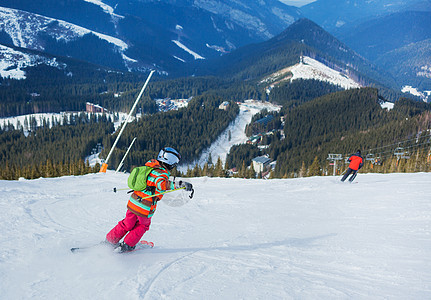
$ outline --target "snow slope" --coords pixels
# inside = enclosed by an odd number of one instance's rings
[[[197,53],[191,50],[186,46],[179,41],[177,40],[172,40],[172,42],[176,44],[179,47],[194,57],[195,60],[200,59],[206,59]]]
[[[270,83],[269,90],[280,83],[287,80],[291,81],[299,79],[312,79],[322,81],[347,89],[359,88],[362,86],[344,74],[331,68],[316,60],[306,56],[302,56],[300,63],[294,65],[275,72],[263,80],[262,83]]]
[[[196,190],[194,199],[185,202],[186,195],[172,193],[160,202],[150,230],[144,237],[156,243],[155,248],[127,254],[115,254],[106,247],[96,247],[85,253],[70,253],[70,247],[91,245],[103,240],[106,233],[124,216],[127,197],[126,192],[112,193],[112,187],[125,185],[128,175],[109,173],[83,176],[14,181],[0,181],[0,209],[2,237],[0,241],[0,288],[3,299],[431,299],[431,184],[431,173],[405,174],[358,174],[357,184],[341,183],[338,177],[320,177],[278,180],[256,180],[205,178],[189,178]]]
[[[8,124],[12,125],[16,129],[23,129],[24,133],[28,135],[28,128],[24,128],[26,118],[29,123],[31,118],[35,118],[38,127],[42,126],[44,121],[51,127],[53,120],[58,124],[62,125],[65,117],[70,118],[76,115],[81,114],[85,112],[62,112],[60,113],[38,113],[18,116],[14,117],[10,117],[0,118],[0,128],[5,128]],[[114,126],[115,130],[127,119],[127,113],[117,112],[118,116],[118,120],[114,122]],[[113,120],[115,119],[115,113],[105,113],[105,115]],[[90,118],[91,113],[84,113]],[[101,116],[103,113],[96,113],[97,116]]]
[[[184,173],[186,173],[188,168],[193,169],[196,164],[202,167],[208,162],[210,153],[214,164],[217,162],[218,157],[220,157],[224,166],[228,152],[233,145],[246,143],[247,139],[245,132],[246,125],[250,123],[253,116],[254,115],[265,109],[270,112],[273,111],[280,111],[281,106],[266,102],[250,99],[239,104],[240,108],[240,111],[234,122],[229,125],[217,139],[217,140],[213,142],[209,148],[204,150],[198,159],[194,162],[190,164],[183,164],[179,166],[179,170]],[[231,139],[229,139],[229,131]]]
[[[91,33],[108,42],[116,46],[119,51],[125,51],[129,46],[123,41],[117,38],[93,31],[80,26],[69,23],[64,21],[51,18],[19,10],[2,7],[0,7],[0,18],[2,22],[0,25],[0,29],[8,34],[11,38],[15,46],[19,47],[39,50],[43,50],[42,45],[37,45],[37,36],[40,32],[44,32],[49,25],[58,22],[57,29],[58,30],[46,32],[54,38],[58,40],[70,41],[87,34]]]
[[[85,1],[101,7],[103,11],[111,16],[111,18],[115,19],[116,18],[123,18],[125,17],[114,13],[114,11],[115,9],[107,4],[103,3],[102,1],[96,0],[83,0]]]
[[[4,45],[0,45],[0,77],[7,78],[16,79],[20,80],[26,78],[24,68],[38,65],[43,64],[61,69],[65,69],[66,65],[62,63],[58,63],[55,58],[49,59],[45,57],[37,55],[24,53],[25,52],[17,51]]]
[[[427,102],[428,102],[429,94],[430,96],[431,92],[427,91],[425,91],[423,92],[418,90],[418,89],[411,86],[405,85],[407,86],[402,87],[401,92],[405,93],[409,93],[415,96],[420,97],[422,101]]]

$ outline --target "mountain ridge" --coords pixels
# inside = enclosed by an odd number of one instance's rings
[[[134,60],[122,59],[126,67],[120,65],[117,58],[116,67],[145,71],[150,67],[169,73],[183,68],[185,62],[189,62],[195,59],[190,53],[192,51],[205,58],[214,57],[249,43],[261,41],[278,33],[300,16],[299,10],[283,4],[276,0],[269,0],[252,2],[227,0],[219,1],[169,1],[118,1],[114,2],[84,1],[73,2],[69,1],[60,2],[52,0],[43,1],[39,0],[32,1],[26,0],[1,0],[0,5],[8,8],[24,10],[28,13],[35,13],[46,18],[55,18],[123,41],[128,45],[127,52],[120,53]],[[81,43],[81,48],[85,45],[91,48],[104,47],[93,40]],[[112,56],[100,62],[112,67]],[[51,43],[52,47],[51,52],[58,55],[57,48],[65,48]],[[180,48],[172,41],[180,41],[185,46]],[[77,57],[75,53],[67,54],[81,59],[85,59],[85,54]],[[14,46],[21,46],[15,42]],[[186,47],[191,51],[184,51]]]
[[[207,62],[201,62],[201,69],[209,69],[220,76],[230,76],[237,79],[259,81],[263,77],[287,67],[292,66],[300,62],[300,56],[308,56],[321,62],[333,69],[343,73],[351,78],[361,85],[378,85],[393,88],[398,86],[392,77],[366,59],[355,52],[311,20],[303,18],[294,23],[281,33],[270,40],[260,43],[245,46],[216,60],[211,64]]]

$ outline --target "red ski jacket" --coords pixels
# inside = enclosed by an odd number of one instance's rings
[[[350,164],[349,163],[349,168],[353,170],[357,170],[361,168],[363,165],[363,160],[360,154],[357,154],[353,155],[349,158]]]

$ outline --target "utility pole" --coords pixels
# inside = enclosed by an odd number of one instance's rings
[[[337,161],[342,160],[342,154],[328,154],[328,156],[327,160],[330,160],[333,164],[334,165],[333,176],[335,176],[336,175]]]
[[[152,75],[155,71],[156,70],[152,70],[149,75],[135,102],[130,111],[125,122],[124,122],[122,127],[105,161],[102,165],[100,171],[98,172],[102,173],[106,173],[107,168],[109,159],[116,145],[126,126],[129,121],[130,118],[136,107],[136,106],[140,99]]]

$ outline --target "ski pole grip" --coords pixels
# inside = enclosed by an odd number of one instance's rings
[[[194,188],[193,190],[192,188],[191,193],[189,197],[191,200],[193,198],[194,192]]]

